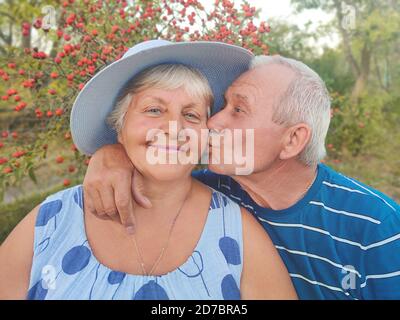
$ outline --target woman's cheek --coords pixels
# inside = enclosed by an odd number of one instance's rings
[[[207,128],[204,123],[204,126],[200,126],[192,127],[193,136],[190,137],[190,147],[193,153],[195,150],[197,157],[196,161],[197,160],[199,160],[204,152],[209,149],[208,148],[208,128]]]
[[[150,131],[151,130],[156,128],[156,124],[154,120],[150,119],[135,119],[135,121],[131,121],[128,125],[128,130],[129,130],[128,134],[131,138],[135,140],[140,141],[142,140],[142,144],[146,142],[146,138]]]

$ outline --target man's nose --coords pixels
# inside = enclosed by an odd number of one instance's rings
[[[223,109],[221,110],[208,119],[207,123],[207,127],[211,130],[222,130],[226,128],[227,126],[226,120],[225,109]]]

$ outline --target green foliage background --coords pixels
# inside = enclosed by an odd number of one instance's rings
[[[123,18],[120,11],[126,1],[59,1],[27,0],[17,1],[5,0],[0,2],[0,70],[9,71],[10,81],[0,81],[0,97],[7,94],[7,90],[21,86],[22,80],[36,78],[35,88],[21,89],[18,93],[28,105],[24,110],[15,113],[14,108],[17,104],[12,95],[7,101],[0,99],[0,133],[7,132],[8,138],[0,137],[0,158],[7,158],[7,162],[0,164],[0,242],[19,220],[48,194],[65,186],[82,182],[88,159],[76,152],[69,135],[68,116],[71,104],[79,89],[92,76],[85,65],[80,67],[79,62],[82,58],[91,59],[95,51],[99,57],[93,64],[96,71],[118,58],[126,48],[146,39],[161,37],[175,41],[190,40],[215,40],[238,44],[253,50],[257,54],[279,54],[301,60],[318,72],[327,84],[332,96],[332,119],[327,141],[328,156],[325,162],[338,170],[380,190],[400,202],[400,3],[390,0],[314,0],[310,1],[292,0],[292,6],[300,13],[316,7],[332,14],[332,19],[311,32],[307,26],[298,26],[290,22],[274,19],[267,22],[260,21],[259,10],[246,1],[216,1],[211,9],[206,10],[199,1],[138,1],[133,1],[135,16]],[[46,32],[31,26],[42,15],[41,7],[51,5],[58,9],[57,24],[62,27]],[[332,33],[340,35],[338,46],[321,47],[315,45],[315,41]],[[66,44],[81,45],[76,57],[69,53],[60,63],[54,62]],[[350,7],[355,13],[355,28],[344,28],[342,22]],[[25,22],[31,23],[29,37],[22,36],[21,25]],[[130,34],[127,42],[121,31],[135,24],[140,23]],[[46,52],[48,58],[42,60],[31,57],[34,50]],[[70,14],[77,14],[73,25],[64,25]],[[57,36],[56,30],[71,35],[72,40]],[[16,151],[25,151],[22,157],[12,157]],[[8,68],[10,61],[18,65],[14,71]],[[73,81],[66,81],[66,75],[74,73]],[[57,72],[59,76],[56,80],[50,77],[51,72]],[[26,75],[18,76],[19,69],[26,69]],[[64,110],[58,117],[54,115],[57,108]],[[57,91],[56,95],[48,95],[49,88]],[[88,42],[83,41],[85,34],[93,38]],[[43,117],[37,118],[37,110],[43,112]],[[12,173],[4,173],[6,167],[12,168]],[[78,20],[84,24],[84,28],[77,27]],[[18,132],[16,140],[11,136],[12,132]],[[47,117],[47,111],[53,111],[53,116]],[[92,37],[94,28],[99,33]],[[112,30],[117,24],[119,31]],[[38,71],[44,74],[38,77]]]

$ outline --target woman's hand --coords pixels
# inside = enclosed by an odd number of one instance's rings
[[[106,145],[99,149],[92,157],[83,182],[84,200],[85,210],[102,217],[118,218],[118,213],[122,224],[126,227],[128,233],[134,233],[135,218],[133,212],[135,202],[145,208],[150,208],[152,203],[143,195],[140,185],[140,175],[134,167],[125,152],[124,147],[120,144]]]
[[[292,300],[297,299],[297,295],[287,270],[280,256],[267,233],[257,220],[246,210],[241,207],[242,213],[243,237],[243,267],[241,281],[241,298],[247,300],[251,299],[274,300]]]

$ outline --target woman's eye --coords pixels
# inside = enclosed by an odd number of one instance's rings
[[[234,112],[238,113],[242,112],[242,109],[239,107],[234,107]]]
[[[201,119],[195,114],[191,113],[186,113],[185,116],[187,118],[190,120],[192,120],[197,121]]]
[[[161,112],[160,108],[154,107],[153,107],[146,109],[146,111],[144,112],[156,115],[159,115]]]

